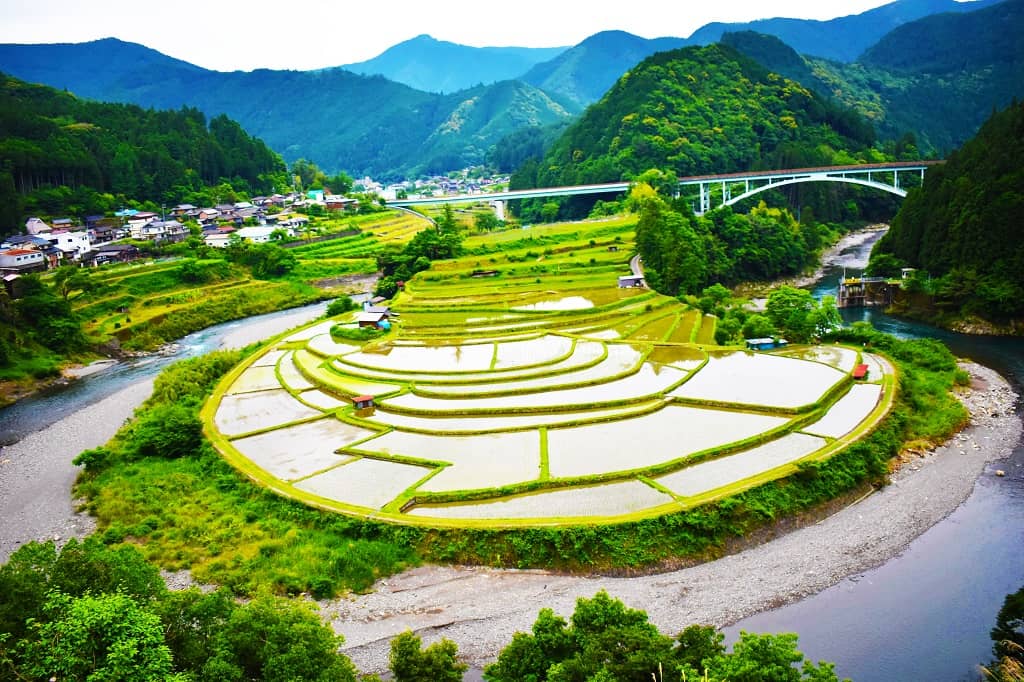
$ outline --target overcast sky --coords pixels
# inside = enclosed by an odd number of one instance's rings
[[[238,2],[225,0],[0,0],[0,43],[81,42],[110,36],[139,43],[208,69],[227,70],[263,68],[311,69],[369,60],[392,45],[426,32],[438,39],[476,46],[509,46],[548,47],[573,45],[601,30],[618,29],[649,38],[664,36],[686,37],[710,21],[745,21],[776,16],[823,19],[853,14],[886,4],[888,0],[801,0],[688,2],[684,0],[650,0],[633,3],[620,0],[517,0],[502,2],[491,0],[382,0],[299,0]]]

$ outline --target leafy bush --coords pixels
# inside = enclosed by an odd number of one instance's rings
[[[143,412],[131,427],[132,431],[131,438],[132,445],[130,456],[137,457],[156,456],[168,458],[182,457],[197,453],[202,443],[202,424],[197,415],[198,403],[190,400],[179,403],[157,405]]]
[[[327,306],[326,313],[327,316],[332,317],[354,310],[356,308],[356,304],[349,296],[345,295],[338,298],[333,301]]]
[[[349,327],[338,325],[331,327],[331,336],[336,339],[343,340],[349,340],[362,342],[377,338],[385,334],[385,331],[376,327]]]

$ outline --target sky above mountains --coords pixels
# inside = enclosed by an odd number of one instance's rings
[[[700,26],[713,21],[735,22],[774,17],[826,19],[858,13],[886,4],[890,0],[774,0],[770,3],[741,0],[719,0],[713,3],[686,3],[675,0],[652,0],[639,4],[620,2],[521,0],[503,5],[479,0],[447,0],[437,3],[402,0],[381,3],[320,0],[294,0],[285,3],[254,0],[244,3],[179,0],[172,2],[141,2],[137,0],[37,0],[0,0],[0,43],[38,43],[81,42],[107,37],[140,43],[171,56],[206,68],[226,71],[262,68],[307,70],[368,60],[395,44],[424,33],[443,40],[474,46],[552,47],[573,45],[602,30],[623,30],[647,38],[666,36],[687,37]]]

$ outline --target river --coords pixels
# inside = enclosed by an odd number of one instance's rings
[[[753,632],[798,632],[801,650],[812,659],[835,661],[838,675],[860,682],[926,682],[977,680],[977,664],[991,660],[990,630],[1006,595],[1024,585],[1024,445],[1018,444],[1009,460],[996,464],[1007,472],[1006,478],[995,477],[991,466],[978,481],[969,499],[949,516],[912,542],[905,552],[876,569],[857,575],[802,601],[742,620],[725,631],[730,642],[742,630]],[[887,315],[875,309],[849,309],[842,311],[845,321],[869,320],[877,329],[902,337],[931,337],[943,340],[956,354],[994,368],[1007,377],[1019,393],[1024,380],[1024,339],[968,336]],[[858,273],[865,267],[874,239],[840,253],[811,288],[816,297],[836,293],[839,276]]]
[[[266,338],[323,315],[326,310],[326,301],[305,306],[223,323],[189,334],[158,353],[116,363],[101,372],[53,386],[0,410],[0,444],[10,444],[49,425],[56,415],[65,415],[82,409],[114,394],[135,383],[153,378],[170,364],[179,360],[199,356],[218,349],[237,348]]]
[[[975,680],[975,665],[990,659],[989,631],[1005,596],[1024,584],[1024,447],[1018,445],[1009,461],[998,463],[1009,475],[998,479],[988,471],[979,480],[968,500],[944,520],[915,540],[901,555],[875,569],[847,579],[818,594],[782,608],[746,618],[725,631],[732,641],[740,630],[763,632],[799,632],[801,649],[812,659],[836,661],[838,673],[860,682]],[[321,315],[324,303],[218,325],[185,337],[167,353],[117,364],[113,368],[46,391],[0,411],[0,443],[16,441],[45,428],[55,416],[78,413],[131,386],[149,381],[170,362],[224,347],[239,347]],[[849,321],[868,319],[881,330],[901,336],[929,336],[943,339],[956,353],[999,370],[1019,388],[1024,384],[1024,340],[966,336],[887,316],[875,310],[846,310],[843,316]],[[837,279],[845,271],[853,273],[864,267],[873,239],[840,253],[812,289],[817,296],[835,292]],[[75,469],[68,462],[66,475],[73,478]]]

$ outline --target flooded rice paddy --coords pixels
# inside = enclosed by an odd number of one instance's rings
[[[409,513],[415,516],[461,519],[529,519],[560,518],[580,520],[589,517],[615,517],[671,503],[674,498],[638,480],[597,486],[570,488],[506,498],[484,503],[413,508]]]
[[[784,425],[787,420],[783,417],[676,406],[669,406],[654,413],[630,419],[565,429],[551,429],[548,434],[548,453],[551,475],[555,477],[574,477],[646,468],[683,458],[691,454],[745,439]]]
[[[845,373],[826,365],[782,356],[744,351],[711,353],[707,365],[682,387],[671,392],[671,396],[679,398],[751,405],[760,405],[783,408],[796,408],[814,403],[833,386],[844,379]]]
[[[874,409],[882,395],[882,386],[875,384],[856,384],[820,419],[802,430],[808,433],[835,438],[842,437],[857,427]]]

